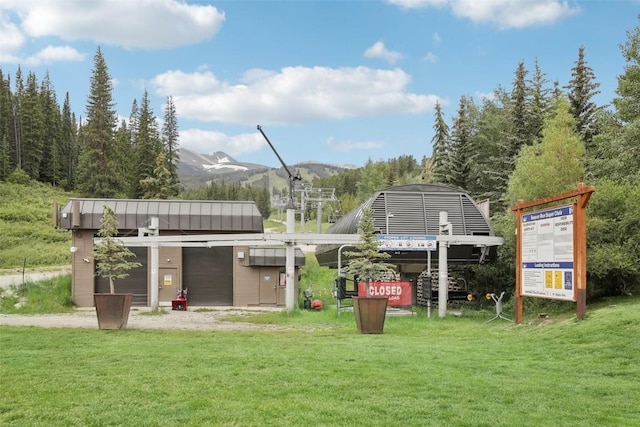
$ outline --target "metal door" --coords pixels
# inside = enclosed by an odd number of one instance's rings
[[[178,283],[177,268],[160,268],[159,271],[158,281],[159,293],[159,302],[164,303],[171,302],[171,300],[175,299],[180,288],[180,284]]]
[[[259,300],[261,305],[277,305],[277,296],[279,281],[279,276],[277,271],[272,268],[260,268],[260,296]]]

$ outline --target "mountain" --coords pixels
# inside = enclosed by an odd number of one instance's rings
[[[251,163],[243,163],[223,152],[219,151],[209,154],[200,154],[184,148],[179,148],[180,160],[178,166],[178,173],[181,183],[187,188],[197,188],[211,181],[223,182],[227,184],[234,183],[249,184],[253,186],[257,186],[280,189],[288,187],[288,175],[284,168],[272,168],[268,166]],[[325,177],[337,174],[347,169],[352,169],[356,166],[341,166],[310,161],[287,166],[293,174],[299,173],[304,182],[310,182],[317,177]]]

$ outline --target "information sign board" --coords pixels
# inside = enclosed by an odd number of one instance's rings
[[[419,251],[435,251],[437,248],[436,235],[382,235],[380,234],[376,236],[379,242],[379,249],[384,250]]]
[[[574,205],[568,205],[540,211],[522,214],[521,258],[522,274],[522,296],[532,296],[571,301],[575,301],[574,240]]]

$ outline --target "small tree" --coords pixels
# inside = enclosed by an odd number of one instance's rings
[[[118,222],[114,211],[108,206],[104,204],[104,211],[100,223],[100,229],[97,234],[101,238],[94,248],[93,253],[98,275],[109,280],[110,293],[115,294],[114,280],[124,278],[129,275],[128,271],[134,268],[141,267],[141,263],[128,261],[125,259],[136,255],[128,249],[121,240],[114,238],[118,233]]]
[[[385,252],[380,252],[378,241],[375,236],[375,227],[373,221],[373,209],[365,209],[359,225],[361,240],[355,247],[358,250],[345,252],[345,256],[350,259],[349,264],[342,270],[348,274],[353,274],[358,280],[366,283],[367,297],[370,297],[369,284],[374,281],[382,280],[389,274],[395,274],[395,265],[383,261],[391,257],[391,255]]]

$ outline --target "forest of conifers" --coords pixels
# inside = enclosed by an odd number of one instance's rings
[[[573,189],[580,181],[595,186],[596,190],[588,206],[588,297],[593,298],[631,293],[640,287],[640,26],[627,32],[627,40],[621,41],[620,51],[626,65],[619,72],[615,97],[606,106],[594,103],[600,84],[587,59],[588,46],[578,48],[569,83],[565,86],[549,81],[536,60],[529,70],[523,61],[517,65],[510,88],[497,87],[492,96],[477,103],[471,96],[462,96],[453,119],[448,123],[438,104],[435,109],[431,155],[418,161],[411,156],[375,162],[370,159],[363,167],[313,181],[314,186],[335,188],[345,212],[353,208],[380,189],[393,185],[418,182],[439,183],[462,189],[477,200],[490,199],[492,223],[496,233],[506,238],[496,263],[480,268],[470,268],[466,273],[480,287],[495,289],[512,289],[514,273],[515,220],[509,208],[519,199],[530,200]],[[172,98],[167,100],[161,129],[150,106],[146,91],[140,101],[133,100],[130,118],[119,123],[112,99],[112,82],[100,48],[96,51],[85,115],[81,118],[70,109],[69,94],[65,94],[62,109],[47,74],[40,79],[33,73],[5,75],[0,68],[0,179],[15,182],[40,181],[89,197],[168,198],[230,198],[256,201],[263,216],[269,213],[269,189],[234,186],[233,192],[218,182],[202,190],[181,191],[177,170],[179,136],[176,111]]]

